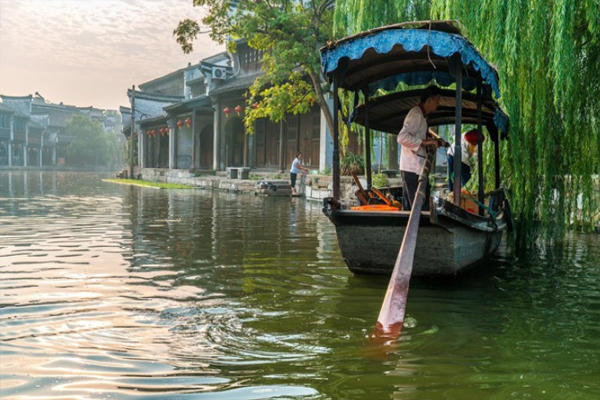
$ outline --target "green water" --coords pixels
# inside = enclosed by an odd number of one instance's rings
[[[569,399],[596,400],[600,398],[600,243],[599,235],[573,235],[561,244],[517,256],[504,243],[496,256],[479,270],[457,279],[411,282],[407,311],[407,324],[398,339],[376,344],[369,340],[387,284],[385,277],[352,276],[340,256],[333,228],[320,211],[321,205],[300,199],[269,198],[196,190],[161,190],[104,183],[97,174],[13,172],[0,172],[0,399],[411,399]]]

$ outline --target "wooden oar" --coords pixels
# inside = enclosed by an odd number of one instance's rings
[[[367,193],[362,186],[362,185],[355,171],[352,171],[351,174],[358,188],[358,191],[356,192],[357,196],[363,205],[367,205],[368,203],[368,195]]]
[[[419,177],[417,192],[411,210],[401,247],[400,248],[376,325],[376,329],[387,336],[396,335],[400,333],[404,318],[410,278],[412,273],[413,263],[417,239],[421,209],[425,200],[426,189],[429,175],[433,162],[436,151],[435,146],[431,145],[427,149],[427,156],[423,168]]]

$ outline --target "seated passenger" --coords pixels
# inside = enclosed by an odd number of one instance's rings
[[[464,187],[471,177],[471,166],[477,162],[477,137],[478,135],[477,130],[474,129],[467,132],[463,133],[461,143],[462,153],[461,162],[461,187]],[[454,146],[452,145],[447,149],[448,173],[449,190],[452,192],[454,187]],[[482,135],[482,144],[485,139]]]

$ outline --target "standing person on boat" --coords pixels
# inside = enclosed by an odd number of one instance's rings
[[[477,160],[477,145],[478,131],[474,129],[467,132],[463,133],[461,143],[462,156],[461,157],[461,187],[464,187],[471,177],[471,166],[475,164]],[[453,193],[454,177],[454,147],[450,146],[447,152],[448,168],[448,173],[449,191]],[[482,135],[482,142],[486,139]]]
[[[428,129],[427,115],[433,112],[437,109],[441,95],[441,90],[436,86],[430,86],[421,96],[420,103],[409,111],[404,121],[403,126],[398,136],[398,143],[402,146],[401,150],[400,169],[403,182],[402,199],[402,205],[404,210],[410,210],[414,201],[418,184],[418,179],[425,161],[426,153],[426,146],[431,145],[438,147],[438,142],[434,133]],[[429,205],[430,187],[427,183],[426,194],[426,200],[422,208],[423,211],[429,211]]]
[[[308,173],[309,169],[301,165],[301,161],[302,153],[298,152],[296,155],[295,159],[293,160],[290,172],[291,185],[292,195],[296,195],[297,193],[295,189],[297,174],[302,170]]]

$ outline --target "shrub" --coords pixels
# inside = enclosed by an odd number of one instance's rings
[[[340,171],[342,175],[350,175],[354,172],[359,175],[364,173],[365,164],[365,160],[363,156],[357,155],[349,152],[341,159]]]
[[[373,186],[379,188],[388,186],[388,180],[386,175],[381,173],[377,174],[373,174],[373,178],[372,182]]]

